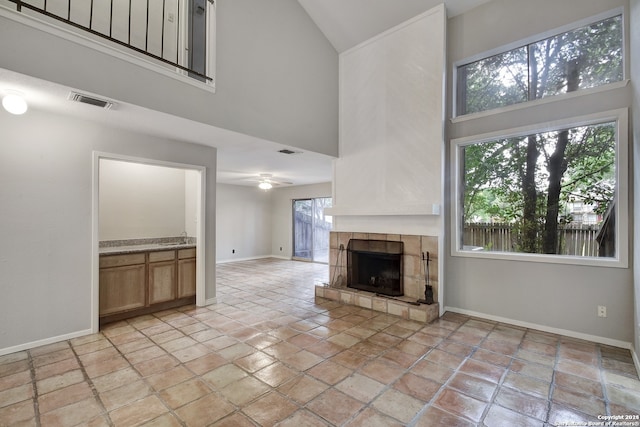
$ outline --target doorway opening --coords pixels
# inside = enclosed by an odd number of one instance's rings
[[[325,215],[324,209],[332,206],[332,198],[327,197],[323,198],[299,199],[293,201],[293,259],[313,262],[328,263],[329,257],[329,235],[333,225],[331,216]]]
[[[205,259],[204,209],[205,205],[205,167],[129,157],[95,152],[94,156],[93,205],[92,325],[92,331],[97,332],[103,320],[115,318],[139,311],[152,310],[160,305],[189,300],[199,306],[205,305],[205,262],[199,261]],[[105,288],[101,287],[101,279],[116,292],[107,302]],[[121,283],[125,279],[141,287],[135,292]],[[171,261],[166,257],[170,254],[175,256]]]

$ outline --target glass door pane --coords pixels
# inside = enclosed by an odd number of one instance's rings
[[[324,208],[331,206],[332,198],[318,198],[316,199],[293,200],[293,258],[302,260],[320,262],[328,262],[329,244],[329,233],[332,228],[331,216],[324,216]]]

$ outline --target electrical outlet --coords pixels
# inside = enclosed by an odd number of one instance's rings
[[[341,251],[345,250],[344,249],[344,245],[342,244],[340,244],[339,249]]]
[[[280,251],[284,250],[282,249],[284,248],[280,247]]]
[[[235,249],[232,249],[232,254],[235,254]]]
[[[606,306],[603,306],[601,305],[597,307],[597,311],[598,317],[606,318],[607,316],[607,311]]]
[[[173,23],[175,19],[175,15],[173,13],[169,13],[167,18],[168,22],[169,22]]]

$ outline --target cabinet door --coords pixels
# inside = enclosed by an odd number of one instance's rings
[[[149,264],[149,304],[153,304],[173,300],[176,298],[176,261],[167,261],[165,262],[157,262]]]
[[[190,259],[182,259],[178,261],[178,298],[192,296],[196,294],[196,261],[195,257]]]
[[[146,296],[145,264],[120,267],[105,268],[100,269],[99,276],[99,312],[101,316],[109,314],[128,310],[145,306]]]

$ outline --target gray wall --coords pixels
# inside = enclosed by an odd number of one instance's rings
[[[272,231],[271,226],[271,191],[266,192],[254,186],[246,186],[222,184],[217,184],[216,225],[217,230],[216,241],[216,248],[217,262],[223,262],[269,256],[271,252]]]
[[[86,332],[91,328],[92,278],[92,205],[93,151],[206,167],[206,213],[203,219],[206,239],[206,298],[215,297],[215,252],[216,150],[212,148],[133,133],[59,115],[32,110],[23,116],[13,116],[0,109],[0,128],[3,132],[0,147],[0,233],[2,240],[0,247],[0,355],[8,349],[43,340]]]
[[[449,255],[446,260],[445,304],[455,309],[499,317],[519,322],[540,325],[548,329],[557,329],[630,343],[633,338],[633,269],[614,268],[463,258]],[[452,76],[452,64],[467,57],[485,52],[620,6],[628,6],[628,1],[620,0],[601,1],[593,0],[541,0],[533,2],[528,0],[496,0],[448,21],[448,75]],[[547,122],[552,120],[616,108],[629,107],[631,102],[630,88],[626,87],[613,92],[555,104],[547,104],[540,108],[530,108],[503,114],[497,114],[461,123],[450,123],[447,130],[449,138],[457,138],[530,124]],[[596,310],[597,305],[607,305],[608,318],[597,318]],[[452,99],[451,77],[449,77],[448,99]],[[447,239],[450,254],[451,237],[450,232]],[[448,218],[447,231],[452,228]],[[449,103],[449,117],[451,117],[451,103]]]
[[[220,0],[217,5],[216,94],[149,71],[141,67],[0,17],[0,67],[144,107],[284,144],[329,155],[338,155],[338,55],[296,0]]]
[[[640,251],[634,248],[640,248],[640,199],[637,195],[640,190],[640,168],[634,168],[632,173],[634,198],[633,235],[634,249],[632,252],[633,260],[634,282],[634,337],[633,341],[636,355],[640,353]],[[630,0],[630,23],[631,33],[629,38],[631,47],[631,51],[637,53],[631,57],[630,66],[632,76],[640,76],[640,32],[640,0]],[[640,82],[636,81],[633,84],[633,107],[631,118],[633,132],[631,142],[634,164],[640,164]]]

